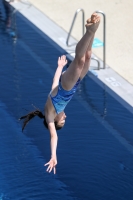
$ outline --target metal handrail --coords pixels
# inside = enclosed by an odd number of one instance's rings
[[[103,11],[98,10],[94,12],[99,13],[103,15],[103,69],[107,68],[106,67],[106,17],[104,12],[103,14]]]
[[[66,44],[69,48],[70,47],[77,44],[78,43],[74,43],[70,45],[69,42],[70,37],[73,27],[75,21],[78,13],[81,11],[82,13],[82,30],[83,36],[85,32],[84,28],[85,20],[85,14],[83,9],[82,8],[78,8],[80,9],[76,9],[78,10],[76,11],[71,25],[68,35],[66,42]]]
[[[98,70],[100,70],[100,62],[96,57],[92,57],[91,60],[95,60],[97,62],[98,66]]]

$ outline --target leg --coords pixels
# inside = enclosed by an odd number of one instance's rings
[[[82,72],[84,67],[85,67],[85,62],[86,52],[88,52],[88,49],[91,45],[92,47],[92,41],[94,37],[94,35],[98,27],[100,19],[99,20],[99,16],[95,13],[94,13],[89,20],[90,24],[89,22],[86,26],[86,32],[84,36],[82,38],[78,43],[76,47],[76,52],[75,58],[71,64],[70,65],[66,72],[62,75],[62,79],[61,82],[64,89],[69,90],[73,87],[81,75]]]
[[[91,60],[92,49],[91,51],[93,42],[94,38],[94,35],[89,45],[85,55],[85,63],[80,76],[81,81],[87,73],[89,69]]]
[[[81,81],[87,73],[89,69],[91,60],[92,48],[92,46],[95,34],[94,34],[90,43],[86,52],[85,57],[85,64],[81,73],[80,77]],[[87,20],[87,24],[91,23],[89,22],[91,21]]]

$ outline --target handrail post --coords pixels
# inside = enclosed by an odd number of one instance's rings
[[[97,62],[98,66],[98,70],[100,70],[100,62],[96,57],[92,57],[91,60],[95,60]]]
[[[70,47],[77,44],[78,43],[74,43],[70,45],[69,42],[70,37],[73,27],[75,21],[78,13],[81,11],[82,13],[82,30],[83,36],[85,32],[84,28],[85,30],[84,26],[85,22],[85,14],[83,9],[82,8],[78,8],[80,9],[76,9],[78,10],[76,11],[71,25],[68,35],[66,42],[66,44],[69,48]]]
[[[103,44],[104,42],[103,49],[103,69],[107,68],[106,67],[106,18],[105,13],[102,13],[104,12],[99,10],[94,12],[99,13],[103,15]]]

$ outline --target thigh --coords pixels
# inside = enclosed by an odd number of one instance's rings
[[[83,68],[80,64],[79,66],[78,62],[75,60],[74,59],[68,68],[62,76],[61,81],[62,86],[65,90],[69,90],[73,88],[74,84],[75,85],[81,74]]]
[[[81,73],[80,77],[81,81],[87,73],[88,73],[90,65],[90,61],[92,61],[90,59],[86,61],[83,69]]]

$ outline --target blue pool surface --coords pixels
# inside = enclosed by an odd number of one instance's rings
[[[19,117],[33,110],[32,103],[43,111],[46,98],[51,88],[53,74],[57,66],[57,57],[67,53],[46,35],[39,30],[19,13],[15,14],[15,31],[17,35],[17,40],[14,40],[6,31],[3,23],[0,24],[0,139],[0,200],[91,200],[133,200],[133,115],[109,94],[108,95],[106,86],[100,87],[91,77],[87,76],[82,82],[75,96],[66,108],[66,112],[67,118],[65,127],[57,133],[59,138],[57,153],[58,158],[57,173],[56,175],[46,173],[46,167],[43,166],[50,158],[49,134],[43,125],[42,120],[35,118],[29,123],[23,133],[21,130],[22,124],[18,120]]]

